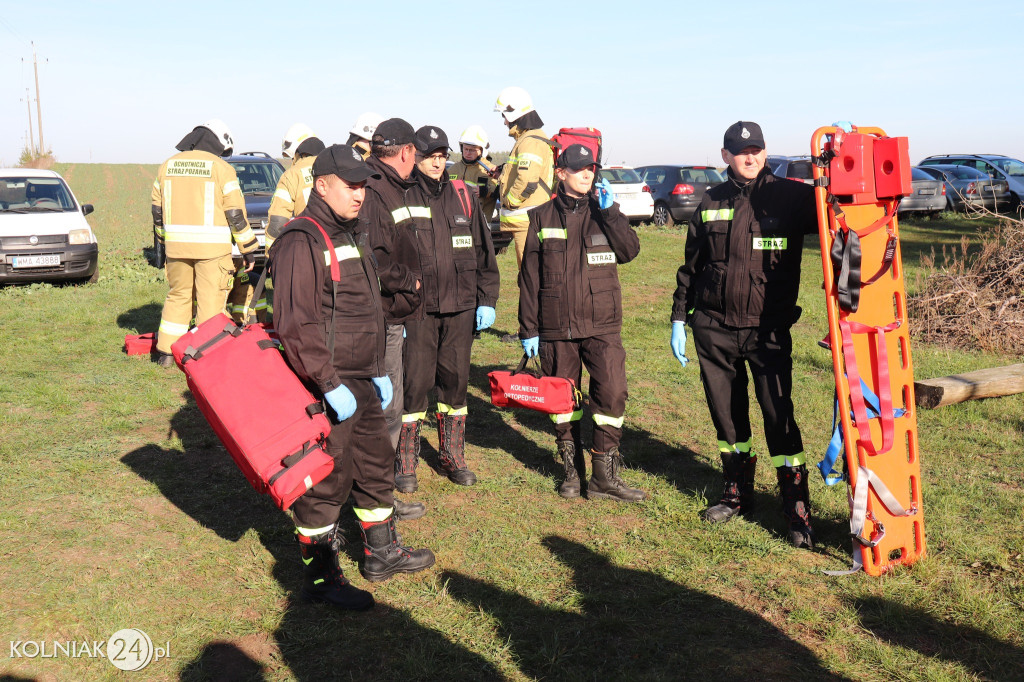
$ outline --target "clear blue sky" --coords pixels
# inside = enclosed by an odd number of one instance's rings
[[[1023,89],[1020,78],[1024,54],[1024,3],[955,1],[822,2],[646,2],[536,3],[530,1],[261,3],[201,2],[0,2],[0,163],[14,164],[27,139],[26,87],[33,87],[30,40],[39,52],[44,139],[60,161],[158,163],[174,152],[173,145],[198,122],[219,116],[232,128],[238,150],[263,150],[278,156],[282,135],[293,122],[306,122],[327,142],[343,142],[357,115],[368,110],[444,128],[452,138],[472,122],[485,126],[495,151],[509,150],[510,141],[492,107],[498,91],[510,84],[528,89],[549,133],[563,126],[596,126],[604,131],[608,161],[637,165],[656,162],[719,163],[722,132],[734,120],[753,120],[762,124],[770,154],[807,154],[811,132],[838,119],[884,128],[890,135],[909,136],[912,161],[945,152],[989,152],[1024,158]]]

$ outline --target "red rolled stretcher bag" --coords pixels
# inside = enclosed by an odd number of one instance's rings
[[[493,371],[488,374],[490,384],[492,405],[503,408],[514,407],[525,408],[550,414],[564,414],[578,410],[580,394],[572,379],[543,376],[540,372],[526,369],[528,358],[525,354],[516,369],[512,371]]]
[[[151,355],[155,349],[156,341],[156,334],[152,332],[140,334],[130,334],[125,336],[125,342],[124,347],[127,355]]]
[[[322,403],[315,399],[289,367],[277,345],[259,323],[241,327],[221,313],[186,333],[172,345],[172,353],[179,367],[186,374],[188,386],[199,408],[249,482],[258,492],[270,495],[281,510],[286,509],[311,487],[325,478],[333,469],[333,459],[321,447],[331,428]],[[273,409],[254,413],[249,397],[255,395],[273,402]]]

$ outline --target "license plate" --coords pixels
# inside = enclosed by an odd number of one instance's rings
[[[621,199],[632,200],[638,198],[639,195],[636,193],[616,193],[615,195],[616,199]]]
[[[931,189],[923,189],[919,191],[920,196],[921,195],[934,195],[935,193],[935,189],[933,188]]]
[[[45,255],[15,256],[12,259],[13,268],[31,268],[35,267],[60,266],[60,254],[43,254]]]

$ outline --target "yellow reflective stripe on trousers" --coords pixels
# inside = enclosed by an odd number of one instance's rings
[[[311,537],[324,534],[329,532],[334,528],[334,524],[323,527],[313,529],[301,527],[296,527],[296,531],[300,534],[307,537]]]
[[[468,405],[461,408],[453,408],[452,406],[438,402],[437,406],[437,410],[439,414],[454,416],[462,416],[468,414]]]
[[[177,336],[181,336],[188,332],[189,328],[188,324],[175,323],[162,318],[159,327],[159,333]]]
[[[155,234],[163,240],[166,236],[166,231],[163,226],[159,226],[154,228]]]
[[[538,232],[538,238],[541,242],[546,239],[558,239],[567,240],[567,229],[563,228],[541,228]]]
[[[742,453],[750,453],[752,448],[752,439],[748,439],[746,442],[730,444],[728,442],[719,440],[718,445],[721,452],[732,452],[734,451]]]
[[[558,424],[571,423],[569,422],[579,421],[582,417],[582,409],[569,413],[555,414],[551,414],[550,417],[553,423]]]
[[[771,459],[773,465],[777,468],[785,466],[792,467],[803,465],[806,460],[805,453],[802,451],[793,455],[783,456],[772,456]]]
[[[359,259],[360,255],[357,247],[351,245],[337,246],[334,251],[339,262],[350,259]],[[329,266],[331,262],[330,253],[329,251],[324,251],[325,265]]]
[[[353,511],[359,520],[368,523],[375,523],[385,521],[393,514],[393,508],[389,507],[370,509],[366,509],[353,507]]]
[[[414,423],[418,421],[426,420],[426,412],[411,413],[403,414],[402,419],[402,423]]]
[[[181,243],[205,243],[212,244],[216,243],[231,244],[231,229],[227,226],[217,226],[177,225],[169,224],[164,226],[165,236],[165,241]]]
[[[602,425],[611,426],[617,428],[621,428],[624,421],[624,416],[616,418],[595,413],[593,415],[593,419],[596,425]]]
[[[734,209],[730,208],[725,209],[719,209],[705,210],[701,212],[701,218],[703,222],[728,220],[732,220],[734,216]]]

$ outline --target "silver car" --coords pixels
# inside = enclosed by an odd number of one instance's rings
[[[902,199],[897,209],[901,213],[917,212],[935,214],[946,209],[946,188],[944,182],[936,179],[919,168],[911,168],[911,175],[913,192]]]
[[[1007,156],[988,154],[951,154],[930,156],[919,162],[920,166],[945,164],[970,166],[985,173],[993,179],[1006,181],[1011,195],[1011,209],[1016,210],[1021,207],[1024,196],[1024,162]]]
[[[1007,183],[1001,180],[994,180],[981,171],[967,166],[942,164],[938,165],[920,166],[919,168],[936,179],[945,181],[947,209],[954,211],[963,211],[973,208],[986,208],[996,212],[1007,209],[1011,203],[1011,195]]]

